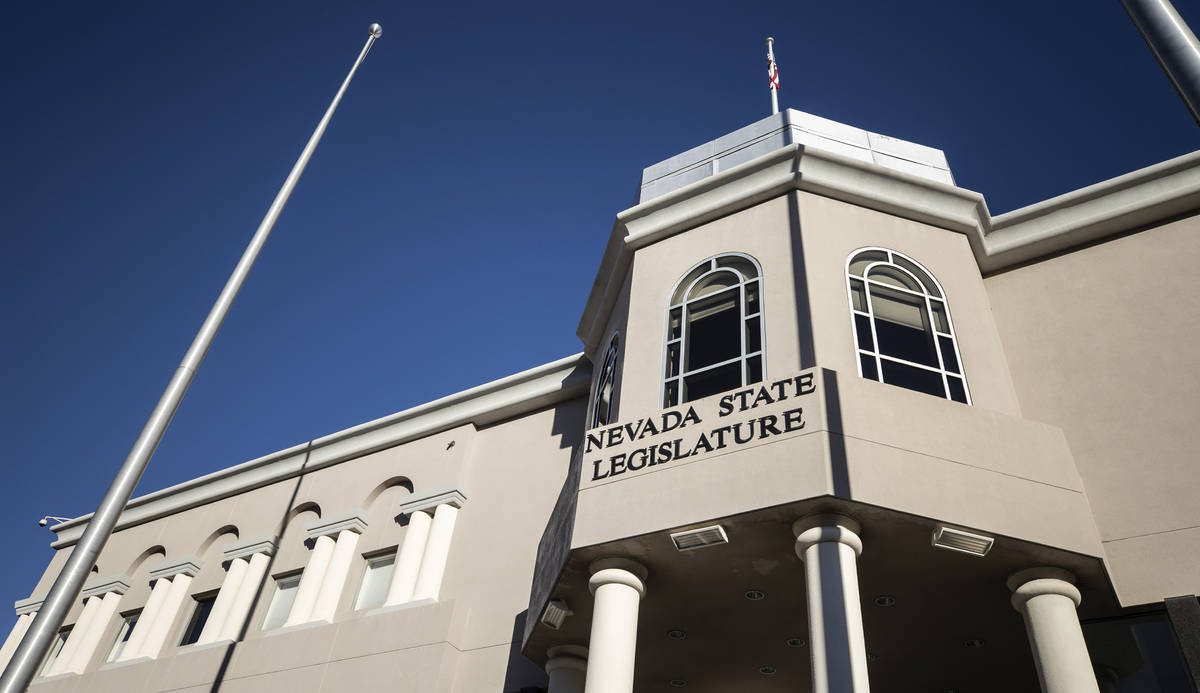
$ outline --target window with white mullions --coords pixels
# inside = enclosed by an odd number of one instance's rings
[[[971,403],[945,295],[935,278],[917,262],[897,252],[881,248],[865,248],[853,252],[847,262],[847,282],[859,369],[862,377],[919,391],[967,404]]]
[[[617,356],[619,344],[619,334],[614,334],[610,342],[604,361],[593,399],[593,406],[592,413],[589,423],[589,428],[606,425],[615,420],[615,409],[613,405],[613,393],[615,385]]]
[[[672,294],[668,308],[664,361],[663,406],[669,407],[761,381],[763,377],[763,331],[760,268],[754,259],[742,254],[728,254],[707,259],[694,267],[678,282]]]

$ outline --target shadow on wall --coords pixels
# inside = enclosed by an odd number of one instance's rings
[[[213,680],[210,692],[215,693],[221,690],[234,654],[243,640],[252,622],[251,616],[256,612],[260,603],[264,596],[264,589],[271,579],[273,567],[280,552],[276,551],[271,555],[261,580],[254,590],[254,596],[246,618],[234,641],[228,645]],[[305,455],[305,460],[301,467],[302,473],[296,476],[294,486],[288,501],[282,511],[274,533],[275,537],[280,538],[284,533],[289,521],[307,509],[314,504],[305,504],[299,507],[295,507],[300,485],[304,477],[304,471],[311,461],[312,445],[310,440]]]

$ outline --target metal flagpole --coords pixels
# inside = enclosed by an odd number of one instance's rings
[[[35,618],[0,678],[0,693],[21,693],[28,687],[85,581],[170,422],[229,309],[331,119],[353,77],[375,40],[383,34],[379,24],[371,24],[365,45],[286,179],[162,395],[129,453],[50,590]]]
[[[769,86],[771,95],[772,111],[772,115],[779,113],[777,93],[779,88],[779,83],[778,70],[773,53],[773,38],[767,37],[766,42],[768,50],[768,64]]]
[[[1200,124],[1200,43],[1169,0],[1122,0],[1123,5],[1196,121]]]

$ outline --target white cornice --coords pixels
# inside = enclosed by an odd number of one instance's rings
[[[1200,152],[1189,154],[1033,205],[992,218],[982,194],[795,143],[618,213],[577,330],[589,356],[596,357],[604,328],[628,270],[634,250],[796,189],[809,192],[965,234],[982,273],[991,273],[1145,225],[1160,222],[1200,208]]]
[[[184,558],[172,560],[162,564],[150,570],[149,575],[149,580],[152,581],[162,578],[172,578],[177,575],[182,574],[194,577],[200,572],[200,560],[194,556],[189,556]]]
[[[363,517],[364,513],[360,509],[325,518],[321,518],[307,528],[308,538],[313,539],[322,536],[335,536],[346,529],[360,535],[366,529],[367,523]]]
[[[236,542],[227,546],[223,551],[223,560],[230,560],[252,557],[254,553],[262,553],[268,556],[273,555],[277,549],[276,538],[271,536],[260,536]]]
[[[122,529],[257,488],[466,424],[485,426],[578,397],[587,397],[592,366],[583,354],[576,354],[394,414],[130,500],[115,529]],[[57,549],[73,545],[81,535],[91,513],[51,527],[59,537],[51,546]]]
[[[14,604],[15,613],[19,616],[28,613],[38,612],[44,602],[45,596],[40,597],[30,597],[16,601]]]
[[[467,498],[466,494],[457,488],[435,490],[418,497],[408,499],[400,505],[400,514],[410,514],[414,512],[435,510],[438,505],[448,505],[460,509],[465,505]]]
[[[123,595],[130,589],[130,581],[128,575],[118,575],[114,576],[98,577],[90,580],[84,585],[80,595],[85,599],[94,596],[101,595],[113,592],[119,595]]]

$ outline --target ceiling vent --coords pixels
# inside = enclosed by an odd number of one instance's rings
[[[674,533],[669,536],[679,551],[688,551],[715,545],[728,543],[728,538],[722,526],[718,525]]]
[[[994,545],[994,537],[973,533],[962,529],[939,525],[934,528],[932,539],[932,546],[957,551],[977,556],[985,556]]]

